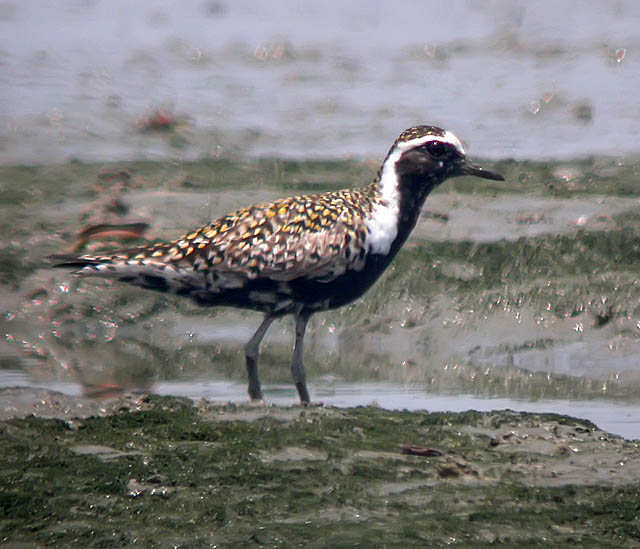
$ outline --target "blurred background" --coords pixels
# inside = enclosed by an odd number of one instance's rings
[[[0,228],[5,236],[0,246],[0,386],[46,386],[71,394],[99,396],[138,390],[244,402],[246,395],[243,347],[261,319],[258,315],[221,309],[203,310],[181,300],[102,281],[81,281],[47,268],[44,257],[53,253],[99,249],[172,238],[240,206],[294,193],[321,191],[369,183],[394,139],[404,128],[425,122],[448,128],[461,138],[471,156],[506,175],[505,184],[461,179],[449,182],[429,199],[412,239],[383,280],[351,307],[313,317],[306,359],[313,399],[339,405],[369,404],[438,410],[509,408],[577,414],[626,437],[640,438],[640,346],[639,236],[640,110],[640,4],[633,1],[562,3],[547,1],[372,2],[354,1],[336,3],[221,1],[141,2],[84,0],[61,2],[5,0],[0,6]],[[272,328],[263,345],[261,371],[268,400],[283,404],[297,401],[288,377],[292,325],[287,319]]]

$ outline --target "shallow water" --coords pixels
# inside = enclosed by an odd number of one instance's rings
[[[634,1],[568,3],[540,0],[516,4],[507,1],[438,3],[406,2],[401,10],[389,3],[354,1],[331,6],[291,1],[261,4],[245,0],[132,3],[125,0],[58,3],[5,1],[0,10],[0,49],[3,61],[0,73],[0,163],[147,158],[193,159],[208,156],[244,155],[307,158],[381,157],[399,131],[418,122],[437,123],[463,136],[474,153],[497,159],[572,158],[595,154],[622,156],[639,152],[637,94],[640,87],[639,25],[640,6]],[[184,122],[182,132],[169,138],[140,135],[135,122],[159,106],[178,113]]]
[[[545,399],[535,401],[512,398],[494,398],[468,394],[448,394],[426,393],[422,386],[406,386],[382,382],[369,382],[347,383],[333,378],[314,379],[314,400],[326,406],[349,407],[372,405],[391,410],[463,412],[469,410],[483,411],[504,410],[544,413],[555,413],[590,420],[603,430],[631,440],[640,438],[640,404],[634,401]],[[247,402],[246,385],[241,382],[207,378],[182,381],[167,381],[155,383],[151,388],[154,394],[173,396],[184,396],[194,400],[205,399],[211,401],[243,404]],[[51,389],[70,396],[84,396],[86,388],[82,384],[68,382],[36,383],[21,370],[2,370],[0,374],[0,388],[17,387],[41,387]],[[265,385],[263,389],[267,403],[275,405],[289,406],[298,399],[296,389],[289,385]]]
[[[326,8],[285,2],[277,5],[236,2],[161,3],[83,2],[68,4],[5,2],[0,8],[0,50],[4,55],[0,81],[0,250],[0,368],[0,385],[34,383],[93,392],[139,389],[234,400],[244,397],[242,347],[260,321],[257,315],[224,310],[202,311],[182,301],[107,283],[83,281],[47,268],[43,258],[78,245],[78,231],[100,223],[146,223],[149,227],[140,241],[171,238],[242,205],[292,194],[368,183],[397,133],[413,123],[439,123],[465,138],[471,155],[506,175],[506,183],[454,179],[431,196],[413,235],[386,276],[364,298],[341,310],[313,317],[309,331],[307,361],[312,397],[343,406],[379,402],[382,406],[439,409],[502,407],[574,413],[623,435],[639,439],[640,359],[639,143],[640,112],[636,104],[640,86],[637,28],[640,10],[635,2],[595,2],[580,7],[539,0],[520,7],[507,2],[476,3],[470,0],[446,7],[407,2],[403,11],[359,1]],[[265,342],[260,372],[274,402],[296,400],[289,386],[291,323],[274,324]],[[176,123],[161,131],[143,131],[142,120],[159,107],[177,115]],[[89,248],[122,244],[88,242]]]

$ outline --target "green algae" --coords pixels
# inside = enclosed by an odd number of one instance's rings
[[[591,423],[563,416],[506,412],[426,413],[392,412],[374,408],[339,409],[217,406],[174,398],[144,397],[137,412],[129,410],[67,421],[29,417],[0,422],[4,450],[0,456],[0,539],[11,544],[23,544],[106,547],[135,545],[152,547],[337,546],[459,545],[480,547],[495,544],[632,546],[640,541],[640,452],[638,445],[601,432]],[[440,453],[429,457],[402,454],[402,445],[429,447]],[[112,457],[105,458],[103,448],[112,449]]]

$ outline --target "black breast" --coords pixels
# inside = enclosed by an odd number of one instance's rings
[[[310,279],[301,278],[286,282],[278,282],[265,278],[248,281],[243,287],[233,289],[229,288],[216,293],[195,292],[190,295],[200,306],[229,306],[260,311],[270,310],[276,317],[294,312],[300,305],[309,310],[325,310],[339,307],[349,303],[363,295],[380,276],[391,260],[392,256],[371,255],[366,261],[364,268],[360,271],[349,271],[332,281],[325,283]]]
[[[303,304],[310,309],[331,309],[343,306],[361,297],[382,274],[392,259],[392,255],[385,256],[374,254],[367,258],[364,268],[359,271],[349,271],[332,281],[327,283],[304,279],[298,279],[290,282],[295,301]]]

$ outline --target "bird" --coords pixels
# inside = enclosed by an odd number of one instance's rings
[[[303,360],[304,338],[309,319],[313,314],[341,307],[361,297],[384,272],[403,245],[416,224],[422,207],[428,195],[447,179],[460,176],[474,176],[485,179],[503,181],[502,175],[471,163],[467,158],[462,143],[452,132],[431,125],[418,125],[403,131],[394,142],[372,182],[362,187],[288,197],[243,208],[187,233],[176,240],[92,255],[53,255],[54,267],[76,269],[75,275],[105,277],[144,288],[186,297],[205,307],[224,306],[263,312],[264,318],[244,349],[250,401],[264,401],[258,371],[259,347],[272,322],[286,315],[294,315],[295,330],[291,372],[301,405],[310,403]]]

